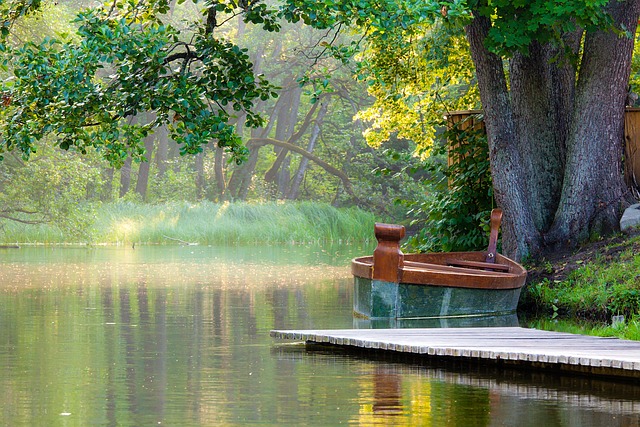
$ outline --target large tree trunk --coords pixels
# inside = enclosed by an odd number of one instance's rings
[[[505,212],[503,227],[503,252],[517,259],[540,249],[540,236],[535,226],[527,193],[525,170],[522,166],[523,161],[516,138],[516,129],[502,59],[498,56],[488,51],[484,43],[486,37],[491,26],[489,19],[478,16],[465,29],[470,46],[471,54],[476,70],[481,99],[485,113],[485,123],[487,131],[495,199]]]
[[[624,108],[634,39],[619,36],[611,31],[601,31],[587,34],[577,77],[575,67],[565,60],[552,61],[557,55],[557,49],[548,45],[530,44],[528,56],[516,53],[510,62],[511,92],[506,89],[505,72],[501,58],[487,50],[484,41],[490,27],[490,21],[476,13],[476,18],[465,28],[475,66],[485,117],[496,201],[505,211],[503,249],[505,253],[518,259],[524,256],[538,254],[544,247],[578,243],[594,233],[599,234],[616,228],[625,194],[621,168]],[[621,2],[612,0],[608,8],[615,22],[634,32],[637,24],[640,0]],[[565,35],[567,45],[577,53],[581,31]]]
[[[566,61],[551,61],[560,52],[551,46],[534,43],[529,50],[529,55],[515,54],[510,63],[511,95],[516,131],[516,143],[523,159],[527,160],[523,165],[529,201],[535,226],[539,230],[546,230],[551,225],[560,199],[565,165],[566,142],[574,99],[575,68]]]
[[[625,203],[626,190],[623,179],[621,163],[623,152],[624,112],[634,41],[632,37],[622,37],[610,31],[599,31],[587,35],[584,45],[584,51],[578,79],[573,124],[567,146],[567,161],[560,205],[553,225],[545,239],[549,245],[576,243],[593,235],[597,235],[617,229],[621,211]],[[634,0],[623,2],[612,0],[609,5],[609,11],[615,22],[634,34],[640,12],[640,1]]]

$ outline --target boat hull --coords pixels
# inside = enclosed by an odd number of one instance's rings
[[[374,278],[373,257],[355,258],[352,263],[352,271],[354,275],[354,311],[356,316],[368,319],[411,319],[471,316],[501,315],[515,312],[523,285],[526,279],[526,270],[515,262],[499,254],[496,261],[503,266],[508,266],[508,271],[492,271],[485,269],[479,270],[449,266],[450,261],[479,262],[485,257],[483,252],[466,252],[442,254],[407,254],[403,256],[403,263],[398,269],[398,282]]]
[[[515,312],[522,288],[502,289],[489,289],[467,288],[404,283],[397,283],[354,277],[354,310],[356,314],[371,319],[383,319],[387,318],[402,319],[460,316],[475,316],[505,314]]]

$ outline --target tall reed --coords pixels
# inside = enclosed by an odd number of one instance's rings
[[[281,243],[298,244],[325,242],[357,242],[373,239],[374,215],[356,208],[338,209],[324,203],[303,202],[271,203],[218,203],[204,202],[194,204],[179,202],[152,205],[124,201],[102,205],[95,210],[95,221],[91,224],[85,224],[82,235],[86,236],[87,242],[113,244],[205,244],[209,245],[262,243],[267,244]],[[0,241],[7,243],[79,243],[67,236],[56,225],[42,226],[28,226],[17,224],[7,224],[0,231]]]

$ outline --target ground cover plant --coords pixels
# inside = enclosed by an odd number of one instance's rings
[[[600,239],[584,244],[575,250],[562,250],[549,254],[546,258],[527,266],[529,273],[526,287],[521,298],[519,309],[528,320],[530,326],[539,328],[606,336],[617,336],[630,339],[640,339],[640,230],[636,229],[627,234],[621,234],[605,239]]]

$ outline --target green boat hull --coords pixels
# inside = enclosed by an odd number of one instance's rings
[[[412,319],[463,316],[479,316],[507,314],[515,312],[522,287],[507,289],[483,289],[463,287],[435,286],[420,284],[396,283],[354,276],[354,310],[356,315],[368,319]]]

